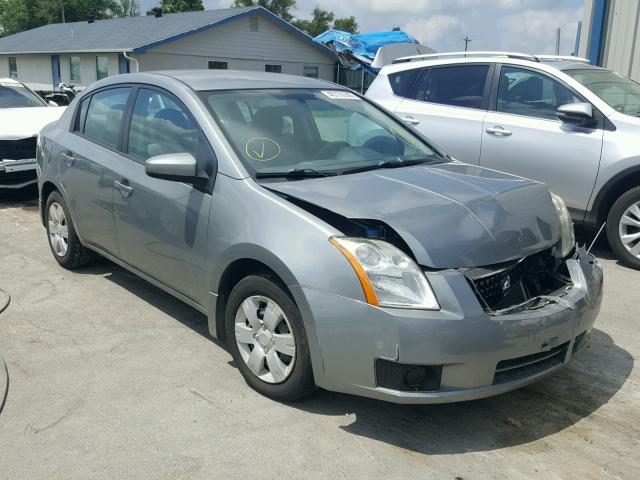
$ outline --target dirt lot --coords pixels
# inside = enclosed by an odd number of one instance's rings
[[[73,273],[59,268],[50,254],[32,193],[0,197],[0,287],[10,293],[13,301],[0,316],[0,352],[9,367],[9,388],[4,409],[0,414],[0,479],[27,479],[294,478],[559,479],[637,479],[640,466],[640,376],[633,363],[640,357],[639,311],[640,273],[618,265],[603,244],[596,251],[605,268],[605,301],[590,344],[568,368],[528,388],[491,399],[460,404],[406,407],[322,391],[290,406],[261,397],[246,386],[223,346],[207,336],[205,316],[107,261]]]

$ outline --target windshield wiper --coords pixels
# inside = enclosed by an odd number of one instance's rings
[[[403,160],[397,157],[397,159],[382,161],[375,164],[349,169],[340,172],[341,175],[346,174],[356,173],[379,169],[388,168],[396,168],[415,165],[427,163],[432,159],[426,158]]]
[[[287,171],[283,172],[262,172],[256,173],[256,178],[260,179],[263,178],[275,178],[298,179],[311,178],[324,177],[331,176],[336,174],[332,172],[322,172],[309,168],[305,168],[301,169],[291,169]]]

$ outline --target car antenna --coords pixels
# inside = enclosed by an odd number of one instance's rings
[[[596,242],[598,238],[602,232],[606,225],[606,221],[605,221],[600,228],[598,232],[591,243],[587,251],[587,254],[589,254],[592,248]]]

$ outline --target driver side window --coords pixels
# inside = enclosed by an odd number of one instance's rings
[[[581,102],[582,100],[576,96],[566,87],[559,82],[541,73],[526,69],[502,66],[497,101],[497,111],[505,113],[555,120],[557,108],[562,105]]]
[[[169,96],[155,90],[139,89],[131,120],[129,135],[128,152],[144,160],[157,155],[173,153],[190,153],[197,159],[199,149],[200,137],[200,132],[198,127],[181,105]]]

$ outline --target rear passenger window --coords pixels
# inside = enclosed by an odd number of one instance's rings
[[[89,137],[101,143],[114,148],[119,146],[120,129],[131,89],[127,87],[125,88],[117,88],[101,91],[93,95],[87,110],[84,128],[84,134]]]
[[[146,89],[140,89],[135,104],[130,126],[128,152],[144,159],[163,154],[176,153],[189,153],[198,158],[200,130],[182,106],[169,96],[157,91]]]
[[[484,93],[489,65],[462,65],[456,66],[433,68],[422,73],[412,93],[412,98],[422,101],[459,107],[474,108],[485,108]]]
[[[390,74],[388,77],[391,88],[394,94],[401,97],[408,97],[414,82],[420,71],[420,69],[412,69]]]

